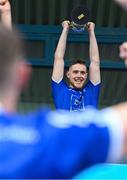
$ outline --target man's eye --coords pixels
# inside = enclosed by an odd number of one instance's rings
[[[77,75],[78,71],[73,71],[75,75],[76,73]]]
[[[83,71],[82,70],[81,74],[84,75],[87,73]]]

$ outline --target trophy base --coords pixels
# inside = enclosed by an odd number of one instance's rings
[[[83,26],[82,28],[72,27],[72,30],[77,33],[81,33],[84,32],[85,28]]]

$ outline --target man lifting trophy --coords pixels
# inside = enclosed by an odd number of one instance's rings
[[[74,8],[71,13],[71,20],[69,21],[67,20],[62,22],[62,26],[63,28],[56,48],[54,56],[54,61],[52,77],[52,93],[55,106],[58,109],[62,109],[71,111],[84,111],[87,107],[92,106],[96,109],[98,107],[98,103],[100,90],[101,79],[100,74],[100,61],[98,47],[95,35],[95,25],[93,22],[89,22],[89,18],[90,14],[88,9],[84,6],[79,6],[75,8]],[[84,29],[88,32],[89,40],[89,58],[90,62],[89,69],[89,76],[88,76],[88,72],[87,67],[85,61],[79,58],[73,60],[69,67],[67,72],[66,75],[68,79],[68,85],[64,80],[64,67],[65,53],[67,42],[67,38],[70,28],[71,28],[76,32],[80,32],[84,31]],[[89,79],[87,82],[87,76]],[[85,47],[84,49],[84,54],[85,52]],[[84,39],[84,43],[85,45],[85,41]],[[80,44],[79,47],[80,49]],[[77,52],[78,54],[78,49]]]

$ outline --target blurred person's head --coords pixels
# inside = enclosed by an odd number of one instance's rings
[[[77,60],[75,61],[71,64],[67,73],[67,76],[69,80],[70,87],[74,88],[78,90],[82,89],[84,87],[87,77],[87,68],[85,62],[81,60]]]
[[[15,110],[18,98],[22,89],[24,88],[27,83],[27,80],[30,73],[30,69],[24,60],[24,55],[21,38],[21,35],[15,30],[12,31],[8,29],[1,24],[0,25],[0,102],[4,108],[5,108],[9,111],[11,111]]]

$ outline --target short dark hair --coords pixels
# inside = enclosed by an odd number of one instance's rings
[[[86,66],[86,62],[84,60],[80,59],[75,59],[77,60],[72,61],[69,66],[69,68],[74,65],[77,64],[81,64]]]

